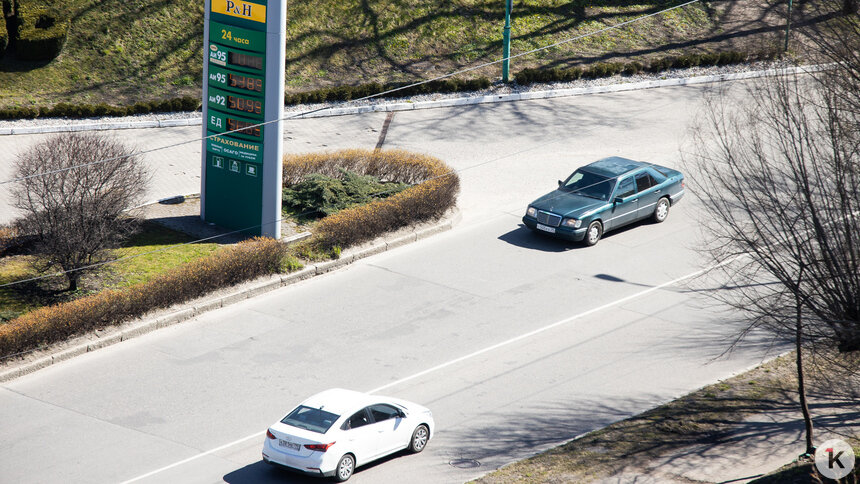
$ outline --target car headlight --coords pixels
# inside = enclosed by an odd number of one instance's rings
[[[537,210],[533,207],[529,206],[527,210],[527,216],[529,216],[535,218],[537,217]]]
[[[563,225],[568,227],[575,228],[580,228],[582,223],[582,221],[577,219],[569,218],[564,220]]]

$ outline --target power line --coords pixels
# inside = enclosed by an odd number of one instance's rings
[[[682,4],[644,15],[603,28],[596,31],[576,36],[545,46],[537,48],[504,58],[455,71],[440,76],[391,89],[352,100],[344,101],[346,105],[385,96],[400,91],[467,73],[497,64],[552,48],[623,27],[630,24],[696,3],[702,0],[690,0]],[[264,122],[229,131],[146,150],[135,152],[136,156],[178,147],[193,143],[198,143],[211,138],[246,130],[252,128],[260,127],[280,121],[287,121],[334,108],[334,106],[324,106],[315,109],[283,117],[279,120]],[[49,175],[126,158],[128,156],[121,156],[82,164],[8,180],[0,182],[3,185],[41,176]]]

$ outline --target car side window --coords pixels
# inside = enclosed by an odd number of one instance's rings
[[[648,170],[649,174],[653,177],[655,186],[657,184],[663,183],[667,178],[666,176],[662,174],[659,170],[654,169],[653,167],[649,167]]]
[[[370,423],[367,412],[367,408],[364,408],[354,414],[348,419],[344,425],[343,429],[352,429],[356,428],[361,427]]]
[[[616,197],[626,197],[634,195],[636,192],[634,184],[632,178],[629,177],[624,179],[620,182]]]
[[[399,417],[400,413],[397,409],[389,405],[381,404],[377,404],[369,407],[370,412],[375,422],[379,422],[393,418]]]
[[[645,172],[640,174],[636,176],[636,184],[638,192],[642,192],[656,185],[657,183],[649,173]]]

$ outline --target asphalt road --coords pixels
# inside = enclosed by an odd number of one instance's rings
[[[300,400],[322,389],[338,386],[393,395],[423,403],[434,411],[438,431],[424,453],[414,456],[399,455],[357,472],[354,483],[461,482],[643,410],[741,370],[780,350],[765,338],[753,337],[727,356],[721,356],[735,330],[729,313],[709,303],[695,288],[702,283],[694,277],[706,264],[697,250],[699,209],[691,195],[673,208],[665,224],[640,224],[607,236],[598,246],[588,249],[534,235],[519,225],[525,203],[549,190],[576,166],[612,154],[678,167],[686,130],[707,87],[686,87],[573,98],[396,113],[385,144],[436,155],[461,171],[463,221],[452,231],[358,262],[347,268],[210,313],[193,320],[50,367],[0,386],[0,482],[318,482],[269,469],[259,459],[264,430]],[[288,151],[312,150],[321,147],[374,146],[385,114],[299,121],[289,124]]]

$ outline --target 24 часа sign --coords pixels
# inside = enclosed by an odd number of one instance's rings
[[[203,120],[204,140],[202,150],[201,217],[205,220],[233,230],[241,230],[250,234],[280,237],[282,131],[286,0],[206,0],[204,39]]]

